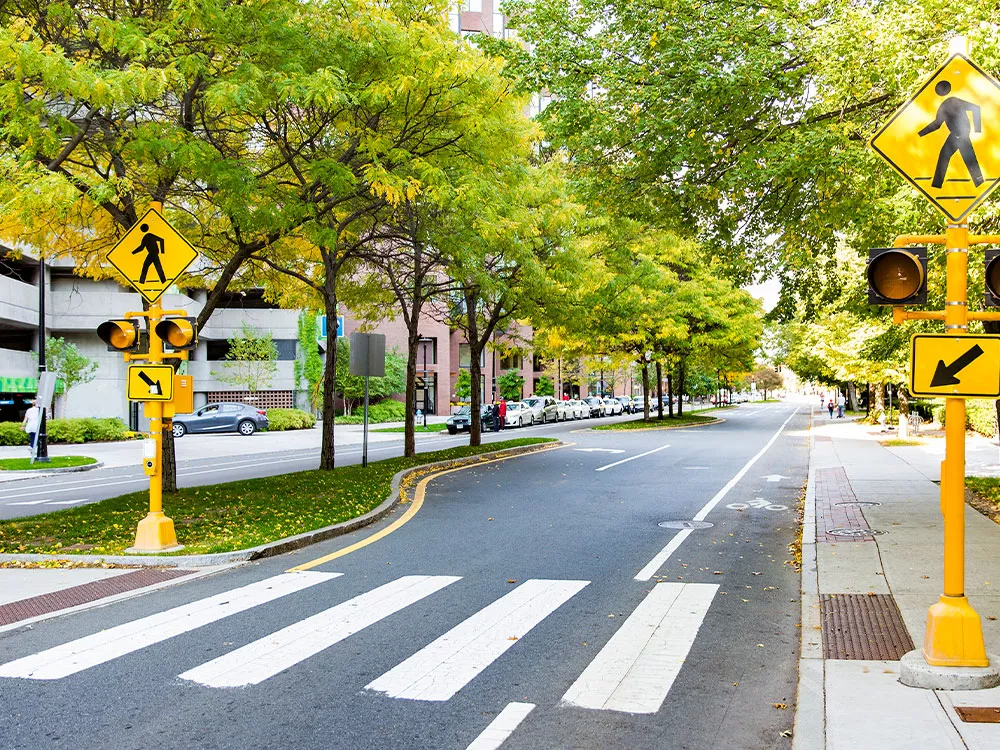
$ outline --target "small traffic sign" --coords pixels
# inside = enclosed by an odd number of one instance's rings
[[[959,221],[992,192],[1000,176],[1000,83],[959,53],[951,57],[894,115],[871,140],[870,146],[952,221]]]
[[[134,401],[171,401],[173,397],[174,369],[169,365],[161,365],[149,364],[147,365],[131,365],[128,370],[127,387],[127,399]]]
[[[914,396],[977,398],[1000,398],[1000,336],[978,335],[916,334],[911,341],[911,366],[910,391]]]
[[[144,298],[151,303],[159,299],[198,256],[197,250],[154,209],[150,209],[126,234],[107,255],[107,259]]]

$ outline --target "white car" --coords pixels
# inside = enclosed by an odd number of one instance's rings
[[[506,421],[506,427],[519,427],[534,425],[534,415],[530,407],[523,402],[515,401],[507,402]]]
[[[571,407],[574,419],[579,419],[588,418],[590,415],[590,407],[581,400],[577,399],[572,399],[569,403]]]
[[[522,402],[530,409],[534,423],[545,423],[558,421],[558,405],[555,399],[550,396],[532,396]]]
[[[572,407],[570,405],[570,401],[561,399],[557,401],[557,417],[558,421],[565,421],[573,419]]]
[[[614,398],[606,398],[603,399],[605,406],[605,414],[612,416],[622,415],[623,411],[623,406],[621,402]]]

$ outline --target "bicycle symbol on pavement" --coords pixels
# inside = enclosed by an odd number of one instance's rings
[[[788,510],[786,505],[770,503],[762,498],[757,498],[747,503],[733,503],[726,505],[727,508],[735,510],[746,510],[752,508],[762,509],[770,511],[777,511]]]

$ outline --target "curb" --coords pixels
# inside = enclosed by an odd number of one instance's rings
[[[657,427],[650,427],[630,429],[602,429],[598,427],[589,427],[579,431],[596,432],[622,433],[626,434],[635,432],[658,431],[662,431],[693,428],[710,426],[726,422],[728,420],[718,417],[714,417],[711,421],[705,422],[682,425],[669,425]]]
[[[401,499],[401,483],[411,473],[432,468],[440,468],[474,464],[482,457],[513,456],[531,453],[561,445],[562,440],[527,446],[521,446],[482,453],[467,457],[418,465],[398,472],[392,478],[390,494],[378,507],[359,517],[333,525],[291,536],[251,548],[229,552],[197,555],[115,555],[17,554],[0,554],[0,562],[49,562],[59,560],[70,560],[75,562],[104,563],[134,567],[152,566],[161,567],[205,567],[248,562],[282,554],[349,533],[379,520],[390,512]]]
[[[105,465],[103,461],[96,461],[95,463],[78,466],[45,469],[36,469],[24,471],[10,470],[4,470],[20,476],[4,477],[2,471],[0,471],[0,483],[18,481],[55,474],[83,472],[101,468]]]

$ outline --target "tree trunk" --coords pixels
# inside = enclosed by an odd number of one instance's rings
[[[667,386],[668,415],[671,419],[674,416],[673,401],[674,392],[673,387],[673,375],[672,371],[668,371],[666,376]]]
[[[887,421],[889,416],[886,412],[885,387],[884,383],[878,383],[871,386],[873,394],[872,412],[877,420],[878,413],[884,413]]]
[[[419,332],[418,330],[420,307],[415,305],[410,316],[410,324],[408,332],[405,400],[404,443],[404,456],[409,457],[415,456],[415,431],[416,377]]]
[[[175,445],[172,429],[172,418],[162,420],[161,470],[162,492],[177,492]]]
[[[1000,321],[983,321],[984,331],[988,334],[1000,334]],[[995,409],[997,418],[998,432],[1000,432],[1000,399],[995,401]]]
[[[678,364],[678,374],[679,378],[678,387],[678,398],[677,417],[683,417],[683,403],[686,385],[686,369],[683,357]]]
[[[657,419],[662,421],[663,417],[662,381],[661,363],[657,360],[655,369],[657,381],[656,385],[657,399]]]
[[[848,408],[852,411],[858,411],[859,404],[856,385],[852,382],[847,382],[847,396]]]
[[[642,377],[643,399],[643,420],[648,422],[650,417],[649,400],[649,377],[648,364],[644,361],[641,367]]]
[[[904,416],[909,417],[910,396],[909,393],[904,385],[899,385],[896,390],[898,398],[898,405],[900,414]]]
[[[467,325],[466,335],[470,350],[470,438],[469,446],[480,446],[482,429],[481,420],[482,389],[481,364],[481,351],[478,332],[478,319],[477,315],[478,295],[474,290],[466,289],[464,295],[466,307]]]
[[[333,470],[335,466],[335,402],[337,367],[337,355],[336,336],[334,333],[332,347],[328,342],[323,378],[322,425],[323,432],[321,445],[320,470]],[[337,306],[336,283],[328,266],[324,298],[327,320],[337,322]]]

